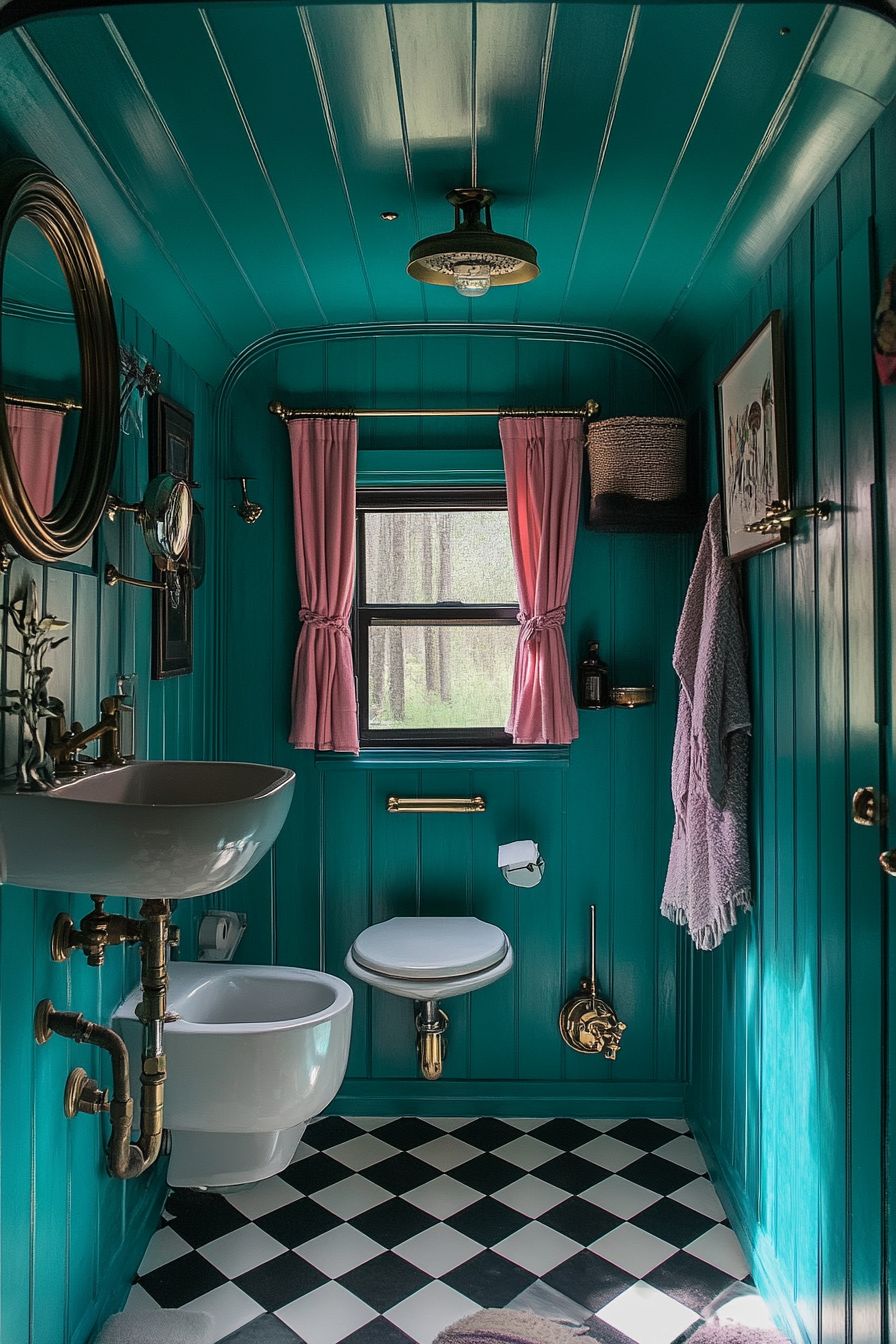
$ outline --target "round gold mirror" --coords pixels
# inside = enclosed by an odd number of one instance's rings
[[[118,342],[112,301],[98,252],[85,219],[67,188],[43,165],[30,159],[14,159],[0,165],[0,291],[3,297],[2,362],[3,395],[0,399],[0,539],[29,559],[45,562],[67,559],[88,541],[102,517],[117,454],[119,419]],[[56,442],[50,467],[30,424],[24,438],[21,427],[29,404],[32,409],[64,408],[69,425]],[[54,341],[22,335],[25,318],[56,333]]]

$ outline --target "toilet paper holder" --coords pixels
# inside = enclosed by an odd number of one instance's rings
[[[219,962],[230,962],[248,924],[247,915],[243,912],[211,910],[205,912],[200,923],[198,934],[198,961]]]

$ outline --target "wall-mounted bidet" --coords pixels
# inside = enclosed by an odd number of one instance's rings
[[[166,1024],[167,1082],[164,1123],[171,1135],[168,1184],[175,1187],[223,1187],[258,1181],[282,1171],[291,1161],[308,1121],[326,1108],[340,1088],[348,1059],[352,1013],[352,991],[345,982],[320,972],[285,966],[238,966],[177,961],[169,966],[168,1006],[175,1019]],[[112,1022],[133,1056],[140,1053],[140,1024],[135,1015],[142,994],[138,987],[116,1010]]]
[[[347,970],[359,980],[392,994],[415,1001],[418,1055],[424,1077],[432,1081],[441,1077],[448,1017],[439,1007],[439,1000],[464,994],[493,983],[509,971],[513,964],[513,951],[505,934],[497,927],[473,917],[397,917],[365,929],[356,938],[344,961]]]

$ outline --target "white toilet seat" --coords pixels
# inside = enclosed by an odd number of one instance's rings
[[[508,972],[513,964],[512,950],[503,930],[472,917],[397,917],[368,928],[358,935],[345,959],[346,969],[360,980],[398,996],[418,1000],[433,999],[437,1000],[464,994],[493,982]]]

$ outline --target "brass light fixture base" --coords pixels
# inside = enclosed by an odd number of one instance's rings
[[[564,1043],[578,1052],[591,1054],[601,1053],[611,1060],[615,1059],[619,1046],[622,1032],[627,1028],[618,1018],[612,1006],[597,994],[596,965],[596,908],[590,905],[591,953],[590,975],[582,980],[579,992],[569,997],[561,1009],[559,1017],[559,1030]]]

